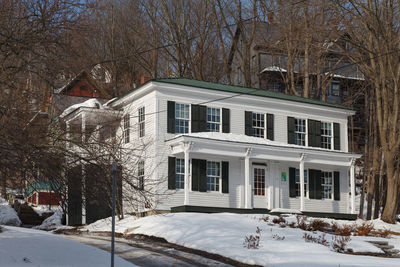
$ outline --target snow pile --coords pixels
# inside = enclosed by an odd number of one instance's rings
[[[53,213],[60,210],[61,212],[61,208],[60,206],[54,207],[53,206],[50,210],[48,205],[39,205],[37,206],[31,206],[36,213],[40,216],[41,216],[45,213]]]
[[[188,247],[222,255],[245,263],[272,266],[361,266],[369,267],[376,266],[399,266],[399,259],[374,257],[343,254],[332,251],[331,247],[309,242],[305,242],[303,237],[305,233],[316,237],[324,235],[327,242],[332,242],[333,235],[327,233],[304,231],[298,228],[292,228],[288,227],[282,228],[270,221],[278,216],[269,215],[269,222],[261,221],[262,215],[233,214],[226,213],[212,214],[190,213],[176,213],[172,214],[155,215],[134,220],[130,218],[118,222],[119,226],[117,232],[123,233],[142,234],[164,238],[170,242]],[[366,241],[370,240],[379,241],[387,241],[397,249],[400,249],[400,239],[397,235],[390,239],[360,236],[352,236],[348,246],[355,252],[366,252],[383,253],[380,249]],[[245,237],[256,234],[257,226],[261,229],[260,245],[259,249],[246,249],[243,244]],[[110,220],[102,220],[86,227],[85,230],[101,229],[103,230],[112,228]],[[325,219],[331,222],[334,221],[340,225],[354,222]],[[284,217],[288,223],[297,221],[295,216]],[[395,224],[395,229],[400,226]]]
[[[21,224],[21,222],[16,212],[8,203],[8,202],[1,198],[0,199],[0,226],[1,224],[5,225],[20,226]]]
[[[111,217],[107,217],[109,218],[102,219],[95,222],[85,227],[81,230],[85,230],[91,232],[107,232],[111,231],[111,225],[112,221]],[[131,230],[131,225],[138,219],[134,216],[130,215],[126,215],[123,220],[119,220],[116,216],[115,231],[117,233],[125,233],[130,230]]]
[[[91,108],[104,109],[103,105],[96,99],[94,98],[92,99],[90,99],[84,102],[73,105],[64,110],[62,114],[60,116],[61,118],[64,117],[70,113],[74,111],[79,108]]]
[[[47,232],[23,228],[5,226],[0,236],[1,240],[0,245],[0,266],[14,267],[21,266],[32,266],[51,267],[55,266],[62,267],[72,266],[77,267],[93,267],[110,266],[110,254],[105,251],[70,240],[61,237],[51,233]],[[129,267],[136,266],[115,255],[115,266],[122,267]]]
[[[41,225],[34,227],[35,229],[46,230],[52,230],[62,228],[75,228],[73,227],[62,225],[62,217],[63,213],[62,210],[56,210],[53,215],[47,218],[43,221]]]

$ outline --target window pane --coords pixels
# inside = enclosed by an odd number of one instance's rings
[[[207,129],[205,129],[209,132],[220,132],[220,121],[221,123],[220,109],[218,108],[207,108]]]
[[[206,171],[207,177],[207,191],[219,191],[220,171],[220,162],[207,161],[207,167]]]

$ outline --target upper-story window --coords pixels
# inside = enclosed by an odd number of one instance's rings
[[[219,187],[220,182],[221,174],[220,162],[208,161],[207,162],[206,166],[207,166],[206,170],[207,180],[207,191],[219,191]]]
[[[221,109],[219,108],[213,108],[207,107],[207,132],[220,132],[221,126]]]
[[[256,137],[259,137],[264,138],[265,136],[265,124],[266,126],[265,119],[265,114],[257,113],[252,112],[252,135]]]
[[[145,135],[145,107],[142,107],[138,109],[138,115],[139,131],[139,137],[144,137]]]
[[[130,141],[130,116],[131,115],[127,114],[123,117],[123,137],[124,143],[129,143]]]
[[[295,118],[294,139],[295,143],[295,144],[303,146],[307,145],[306,144],[306,121],[305,119],[301,119]]]
[[[302,119],[298,118],[288,117],[288,143],[303,146],[315,147],[327,149],[332,150],[341,150],[340,137],[340,123],[332,122],[322,122],[317,120],[309,119]]]
[[[337,81],[332,81],[330,85],[329,95],[334,96],[340,96],[340,83]]]
[[[332,147],[332,123],[325,122],[321,122],[321,146],[322,148],[331,149]]]
[[[187,104],[183,104],[175,103],[175,133],[189,133],[189,105]]]
[[[265,113],[256,113],[258,112],[245,111],[245,134],[249,136],[259,137],[262,138],[266,138],[270,140],[274,140],[274,116],[273,114]]]

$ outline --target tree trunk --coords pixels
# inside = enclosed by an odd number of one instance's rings
[[[0,172],[1,182],[1,197],[5,199],[6,199],[6,186],[7,182],[6,178],[7,178],[6,174],[4,172]]]

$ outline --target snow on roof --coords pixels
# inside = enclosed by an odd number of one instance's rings
[[[261,73],[269,71],[282,72],[287,72],[287,70],[277,66],[269,66],[271,67],[267,67],[262,70]]]
[[[66,116],[71,113],[77,109],[82,108],[91,108],[104,109],[104,107],[97,99],[93,98],[84,102],[73,105],[65,109],[61,115],[59,116],[62,118]]]

